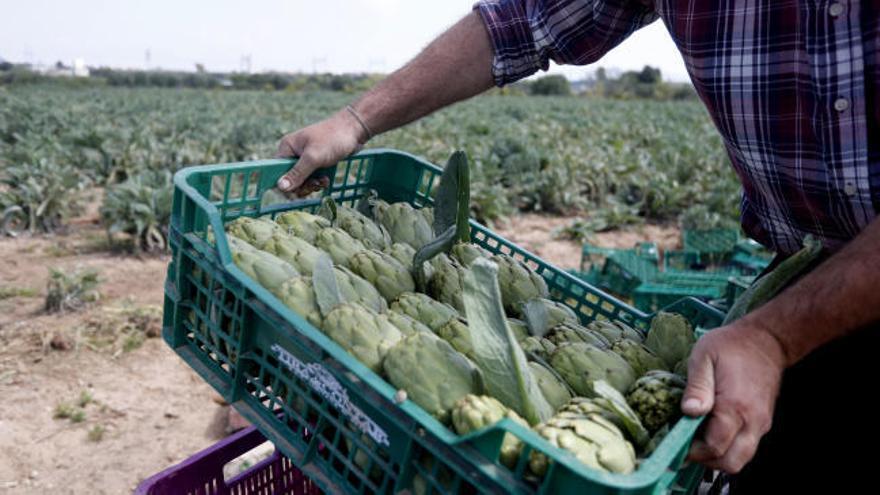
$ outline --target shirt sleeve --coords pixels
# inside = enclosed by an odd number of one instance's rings
[[[501,86],[521,79],[541,70],[548,70],[550,59],[559,64],[585,65],[596,61],[638,29],[653,22],[658,16],[649,0],[481,0],[473,8],[479,12],[490,36],[494,51],[492,70],[495,84]]]

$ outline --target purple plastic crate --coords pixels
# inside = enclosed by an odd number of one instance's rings
[[[232,435],[182,462],[144,480],[136,489],[135,495],[254,495],[259,494],[288,495],[321,495],[320,489],[276,449],[271,456],[229,480],[224,482],[223,469],[225,465],[266,441],[265,437],[253,426]]]

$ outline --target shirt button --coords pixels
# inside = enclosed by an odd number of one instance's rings
[[[844,11],[844,6],[840,3],[835,2],[830,5],[828,9],[828,12],[830,16],[835,18],[840,16]]]
[[[839,98],[834,101],[834,107],[838,112],[842,112],[848,109],[849,107],[849,101],[845,98]]]
[[[844,193],[848,196],[852,196],[856,194],[857,190],[857,189],[854,183],[850,181],[847,181],[844,186]]]

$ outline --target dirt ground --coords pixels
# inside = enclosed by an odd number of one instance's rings
[[[69,235],[0,239],[0,291],[19,288],[25,293],[0,300],[0,494],[58,493],[63,494],[129,494],[141,480],[180,461],[221,439],[226,433],[226,407],[217,404],[213,391],[158,338],[167,256],[136,257],[109,252],[102,232],[90,217],[76,221]],[[572,219],[529,214],[500,224],[498,230],[505,236],[563,268],[576,268],[580,258],[580,244],[552,239],[554,229],[568,224]],[[100,301],[79,312],[48,315],[43,310],[49,267],[57,267],[69,273],[80,268],[96,268],[102,280]],[[675,228],[647,226],[597,236],[598,244],[610,247],[630,247],[639,240],[653,239],[666,247],[673,247],[679,237]],[[124,325],[130,341],[112,338],[117,325]],[[152,315],[147,319],[125,320],[131,313]]]

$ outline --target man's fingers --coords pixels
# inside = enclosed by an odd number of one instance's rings
[[[303,155],[293,168],[292,168],[277,181],[277,185],[280,190],[286,192],[294,191],[300,188],[306,181],[309,177],[318,167],[315,162]]]
[[[717,460],[708,462],[707,466],[732,474],[738,473],[754,456],[760,440],[760,436],[746,431],[741,431],[736,437],[728,450],[723,457]]]
[[[696,349],[688,364],[688,375],[687,386],[681,402],[682,411],[689,416],[701,416],[709,413],[714,405],[715,388],[714,365],[709,355]]]
[[[737,415],[732,415],[722,411],[708,418],[708,423],[702,437],[693,442],[690,453],[690,460],[703,463],[722,458],[727,454],[737,435],[743,433],[743,419]]]

